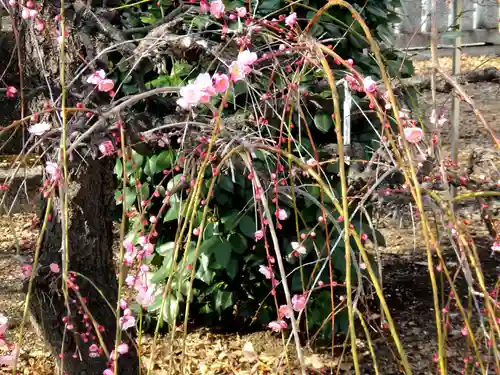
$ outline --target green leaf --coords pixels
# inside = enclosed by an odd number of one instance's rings
[[[170,325],[174,324],[176,316],[178,315],[180,310],[179,307],[179,301],[173,296],[169,296],[166,301],[165,304],[163,311],[163,317],[164,321],[168,323]]]
[[[150,191],[149,187],[149,184],[144,182],[140,188],[141,199],[144,200],[150,199],[149,198]]]
[[[121,159],[117,158],[116,161],[114,169],[114,174],[120,179],[122,179],[123,171],[123,167]]]
[[[154,24],[156,22],[156,18],[152,15],[151,14],[148,16],[140,16],[140,19],[142,23],[150,25]]]
[[[334,334],[339,333],[347,333],[349,328],[349,322],[347,310],[348,309],[344,308],[337,313],[335,315],[335,323]]]
[[[157,271],[153,273],[153,275],[151,279],[151,283],[156,284],[157,284],[165,280],[169,276],[170,272],[171,259],[165,258],[163,264]]]
[[[173,202],[175,203],[171,203],[171,204],[165,215],[163,222],[174,221],[172,220],[177,220],[179,216],[181,203],[179,202]]]
[[[172,242],[168,242],[156,247],[156,252],[160,255],[164,257],[170,257],[173,255],[173,251],[175,247],[175,243],[173,240]]]
[[[331,116],[326,113],[322,112],[318,113],[317,112],[315,116],[314,117],[314,122],[317,129],[324,133],[325,133],[329,131],[333,124],[333,120],[332,120]]]
[[[250,238],[254,238],[255,233],[256,229],[256,224],[253,218],[249,216],[243,216],[240,221],[239,223],[239,227],[242,233],[248,237]]]
[[[215,259],[217,264],[222,268],[226,268],[228,264],[231,257],[231,246],[229,242],[219,236],[217,236],[219,242],[215,245],[214,250]]]
[[[156,165],[157,157],[158,156],[154,155],[148,158],[147,157],[146,167],[145,165],[144,172],[145,174],[151,177],[156,173]]]
[[[231,258],[226,267],[226,271],[229,277],[233,280],[234,280],[237,275],[238,271],[239,271],[238,266],[238,260],[234,258]]]
[[[133,149],[132,154],[132,158],[133,162],[135,165],[137,169],[141,167],[143,163],[144,159],[144,157],[135,151]]]
[[[203,241],[200,246],[199,252],[202,253],[209,255],[213,253],[216,247],[220,242],[221,244],[221,240],[220,236],[212,236],[212,237],[208,239]]]
[[[161,152],[158,156],[156,160],[156,169],[154,169],[158,172],[170,169],[174,163],[175,159],[174,152],[170,150],[166,150],[166,151]]]
[[[224,232],[228,232],[232,231],[235,227],[237,223],[239,217],[239,213],[237,210],[233,210],[221,218],[221,222],[224,226]]]
[[[219,313],[226,309],[227,309],[233,306],[234,302],[234,296],[232,292],[217,290],[216,294],[215,295],[215,308]]]
[[[125,198],[125,204],[127,208],[130,208],[135,202],[137,198],[137,196],[135,188],[126,187],[125,191],[125,195],[124,200]]]
[[[198,261],[199,259],[199,264],[198,269],[196,274],[196,278],[202,281],[207,284],[211,283],[215,274],[209,267],[210,260],[210,256],[208,254],[204,253],[200,253],[199,256]]]
[[[234,185],[230,177],[225,175],[222,175],[219,180],[219,184],[220,188],[228,192],[233,193],[234,193]]]
[[[228,239],[230,244],[233,251],[239,254],[241,254],[245,253],[248,248],[248,244],[247,240],[244,236],[239,233],[233,233],[229,235]]]

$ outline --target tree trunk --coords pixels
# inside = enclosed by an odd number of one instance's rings
[[[86,166],[80,166],[78,174],[74,176],[69,188],[71,199],[69,214],[69,270],[75,272],[75,283],[80,294],[86,301],[83,307],[75,292],[70,289],[69,296],[69,309],[65,304],[62,290],[61,273],[55,273],[50,270],[50,264],[55,263],[61,266],[62,252],[61,201],[55,198],[51,219],[44,237],[41,256],[30,305],[31,312],[46,341],[51,347],[56,358],[63,357],[62,363],[63,369],[68,375],[101,375],[106,368],[108,359],[103,352],[98,358],[89,358],[89,347],[93,344],[101,347],[91,320],[103,327],[102,339],[110,353],[114,347],[116,328],[114,312],[117,301],[117,282],[113,264],[112,243],[112,223],[109,217],[109,212],[114,185],[111,162],[90,160]],[[135,351],[126,334],[122,333],[123,341],[128,342],[130,349],[128,353],[120,357],[118,374],[138,374],[138,359]],[[81,274],[93,282],[94,286],[77,274]],[[69,325],[73,325],[73,329],[67,329]]]

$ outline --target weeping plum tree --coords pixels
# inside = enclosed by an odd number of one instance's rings
[[[63,371],[69,374],[112,374],[115,344],[121,344],[117,372],[120,374],[138,374],[138,357],[132,341],[134,321],[127,306],[118,310],[123,315],[117,328],[115,313],[119,291],[112,253],[112,217],[115,216],[115,199],[148,204],[140,194],[153,193],[143,187],[163,173],[155,148],[171,145],[180,139],[198,152],[199,138],[210,139],[209,126],[201,127],[199,132],[188,132],[182,125],[188,111],[176,111],[175,97],[162,95],[176,91],[171,87],[180,86],[192,71],[208,71],[214,55],[228,66],[233,61],[242,65],[238,51],[242,47],[251,47],[251,38],[259,39],[259,45],[267,45],[265,37],[254,36],[266,23],[260,19],[270,12],[286,5],[284,1],[265,0],[257,8],[253,21],[246,5],[236,0],[227,4],[227,10],[220,1],[200,1],[200,7],[180,5],[175,10],[167,1],[127,6],[124,11],[109,10],[119,5],[118,1],[9,2],[8,10],[13,21],[25,87],[44,87],[21,96],[29,113],[33,114],[29,120],[16,123],[13,126],[28,126],[31,137],[27,148],[42,151],[46,175],[43,192],[46,208],[43,211],[40,256],[33,271],[32,283],[25,283],[30,299],[29,306],[34,321],[53,350]],[[335,14],[336,23],[322,16],[310,30],[312,39],[327,34],[342,41],[336,47],[337,53],[352,57],[363,71],[374,73],[372,57],[363,54],[367,41],[358,37],[362,31],[358,24],[350,25],[353,15],[344,10]],[[323,109],[305,122],[313,128],[313,136],[321,140],[319,151],[329,155],[328,144],[334,142],[334,136],[324,136],[331,127],[331,96],[322,97],[322,91],[328,91],[323,75],[309,75],[303,82],[312,104]],[[254,112],[269,116],[270,107],[254,104],[250,111],[243,112],[252,93],[243,82],[234,85],[230,102],[244,117]],[[253,194],[252,184],[243,180],[243,198],[227,194],[234,192],[234,186],[226,180],[221,189],[227,191],[216,196],[219,213],[234,210],[233,204],[239,204]],[[372,2],[366,9],[357,5],[373,26],[392,14],[385,11],[396,1]],[[216,292],[220,310],[230,310],[233,302],[231,292],[205,286],[218,278],[207,279],[222,269],[208,269],[201,278],[205,288]],[[315,13],[300,9],[273,22],[283,22],[292,31],[298,21],[304,29]],[[221,34],[213,32],[215,20],[237,24],[234,48],[227,50],[221,42],[230,31],[224,26]],[[114,171],[121,181],[122,172],[135,186],[132,196],[114,195],[116,185]],[[251,245],[225,221],[228,236],[238,240],[233,244],[241,254]],[[206,39],[187,36],[185,23],[195,25],[200,31],[212,31]],[[257,61],[247,54],[243,71],[233,71],[232,81],[242,81],[250,65]],[[255,224],[249,216],[245,217],[244,235],[256,240]],[[239,272],[249,272],[244,262],[260,261],[259,259],[241,260],[241,270],[236,267],[222,276],[234,278]],[[315,146],[304,133],[300,151],[312,155]],[[365,122],[357,133],[360,142],[373,138]],[[309,225],[317,221],[317,207],[306,205]],[[291,93],[292,88],[276,79],[276,92]],[[236,125],[251,131],[235,116],[226,120],[229,128]],[[275,132],[281,125],[272,118],[274,128],[270,138],[281,141],[283,134]],[[135,179],[124,174],[124,169],[138,171],[145,180]],[[298,39],[297,67],[305,62],[300,54],[305,48]],[[111,162],[106,156],[117,154],[126,161],[124,164]],[[169,134],[148,132],[147,129],[169,127]],[[190,108],[189,97],[185,92],[180,107]],[[200,302],[200,311],[209,312],[209,304],[204,300]],[[198,117],[209,122],[212,108]],[[211,22],[198,16],[210,9]],[[376,36],[381,38],[387,31],[380,25]],[[269,82],[255,82],[261,91]],[[293,227],[285,240],[287,245],[293,237]],[[299,111],[289,112],[297,123]],[[235,263],[222,258],[225,267]],[[214,76],[224,86],[221,74]],[[152,296],[139,295],[142,302]],[[277,110],[290,109],[281,103]],[[242,27],[242,20],[249,25],[248,30]],[[295,38],[291,31],[284,38]],[[287,61],[286,72],[293,70]],[[161,228],[171,230],[168,223]]]

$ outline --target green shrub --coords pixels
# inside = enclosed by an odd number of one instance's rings
[[[255,203],[264,195],[273,213],[286,212],[287,220],[275,220],[280,248],[285,254],[285,266],[292,295],[300,295],[311,290],[313,281],[318,281],[307,305],[307,327],[314,331],[321,328],[326,338],[333,332],[346,331],[347,315],[340,310],[333,330],[329,324],[323,325],[331,312],[330,282],[335,282],[335,306],[341,305],[345,275],[345,245],[339,236],[342,218],[311,176],[293,164],[286,156],[267,149],[254,148],[247,156],[252,169],[245,166],[240,153],[227,158],[229,151],[241,144],[277,145],[305,162],[318,153],[320,161],[331,160],[321,167],[322,176],[337,197],[341,196],[337,162],[333,161],[336,138],[331,116],[333,112],[331,90],[324,83],[324,73],[316,62],[306,63],[307,69],[299,70],[296,63],[304,53],[299,47],[305,41],[293,40],[291,54],[280,59],[281,69],[273,76],[269,65],[260,64],[260,73],[237,83],[231,91],[223,115],[224,126],[200,188],[200,200],[191,208],[193,191],[206,157],[210,134],[200,128],[198,135],[191,127],[184,147],[171,140],[171,148],[159,149],[149,156],[133,153],[126,163],[128,185],[125,198],[120,188],[116,194],[118,205],[126,198],[128,207],[135,206],[139,213],[131,217],[129,239],[136,245],[142,235],[148,236],[155,245],[155,253],[146,259],[149,264],[153,285],[164,286],[171,277],[171,290],[165,305],[163,320],[173,324],[182,315],[189,295],[191,316],[198,321],[213,323],[219,321],[239,323],[240,328],[256,322],[262,326],[277,318],[277,306],[285,302],[276,271],[276,289],[259,269],[275,262],[274,246],[269,230],[259,239],[260,231],[266,227],[262,207]],[[372,55],[364,51],[368,46],[360,26],[345,8],[333,7],[312,26],[311,36],[328,42],[341,57],[353,59],[358,73],[378,79],[378,71]],[[353,93],[354,111],[364,114],[352,118],[352,142],[363,145],[360,156],[366,160],[379,145],[374,130],[382,126],[371,112],[365,95]],[[170,65],[170,72],[149,75],[149,87],[173,86],[204,71],[216,72],[217,62],[201,59],[195,63],[175,59]],[[392,10],[399,2],[375,0],[354,2],[379,41],[390,35],[389,22],[398,21]],[[185,22],[193,33],[204,31],[211,42],[221,43],[218,24],[204,15],[187,16]],[[255,36],[251,50],[259,50],[259,56],[277,51],[278,40],[271,27]],[[325,3],[313,0],[292,5],[302,28]],[[257,23],[270,13],[288,5],[284,0],[265,0],[252,3]],[[392,50],[383,50],[391,75],[412,75],[411,63],[403,63]],[[369,227],[363,215],[370,214],[369,206],[366,213],[358,212],[351,221],[355,229],[373,239],[372,232],[380,240],[380,234]],[[297,81],[302,100],[299,105],[282,103],[293,82]],[[153,23],[158,15],[153,7],[141,9],[141,22]],[[196,108],[197,121],[205,121],[212,116],[210,106]],[[147,309],[154,315],[160,311],[163,298],[158,288],[155,301]],[[337,79],[343,78],[347,72],[331,62]],[[331,276],[326,258],[334,245]],[[255,190],[255,174],[268,190]],[[226,3],[226,11],[244,5],[237,2]],[[122,176],[122,159],[117,159],[116,174]],[[190,292],[190,276],[196,259],[195,278]],[[238,22],[227,25],[238,37]],[[213,109],[221,105],[219,97],[210,103]],[[134,19],[137,9],[128,11],[127,19]],[[186,220],[191,230],[180,231]],[[289,12],[284,10],[272,15],[276,18]],[[364,271],[354,267],[352,272],[355,276]],[[352,198],[353,210],[359,198]],[[198,237],[202,242],[196,255]],[[260,100],[263,95],[275,101]],[[220,170],[215,169],[226,156]],[[177,242],[179,251],[173,260]],[[350,245],[356,254],[355,242]],[[213,181],[213,195],[209,195]],[[203,221],[204,229],[198,232]],[[304,253],[297,255],[297,248]]]

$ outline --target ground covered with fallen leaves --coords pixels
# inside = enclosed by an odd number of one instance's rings
[[[436,372],[436,364],[433,360],[436,350],[436,339],[432,295],[427,268],[424,246],[417,223],[413,223],[410,215],[406,214],[386,218],[381,222],[387,245],[381,249],[385,293],[403,344],[415,374],[430,374]],[[167,335],[159,338],[153,373],[161,375],[180,374],[237,374],[242,375],[274,373],[279,364],[285,370],[297,371],[298,366],[292,342],[289,346],[289,358],[283,358],[283,339],[281,335],[266,331],[242,335],[234,334],[216,333],[207,328],[200,328],[188,333],[183,361],[182,339],[177,339],[173,348]],[[10,318],[9,339],[16,340],[24,307],[24,295],[21,289],[21,259],[15,255],[28,256],[33,252],[37,231],[32,223],[33,212],[0,217],[0,312]],[[472,150],[484,151],[482,165],[486,172],[499,178],[500,156],[494,148],[487,133],[478,122],[472,110],[464,104],[461,108],[460,160],[467,161]],[[312,372],[353,374],[353,365],[348,349],[343,355],[342,338],[338,338],[333,356],[330,349],[305,346],[305,361]],[[23,341],[19,366],[22,374],[54,374],[54,363],[50,354],[39,337],[30,329],[29,325]],[[477,241],[486,281],[490,285],[496,282],[500,264],[500,255],[492,256],[484,227],[480,222],[475,205],[464,205],[459,213],[471,221],[471,231]],[[486,119],[496,131],[500,134],[499,107],[500,84],[492,82],[468,84],[466,90],[476,102]],[[457,313],[451,311],[447,342],[447,351],[450,373],[460,373],[464,368],[464,358],[470,354],[470,349],[460,331],[462,324]],[[387,333],[382,330],[372,335],[380,375],[400,373],[394,350]],[[363,374],[375,374],[374,365],[365,338],[360,334],[358,342],[360,357],[359,361]],[[491,66],[500,67],[500,58],[492,59],[484,57],[463,57],[464,71]],[[145,334],[141,344],[145,351],[144,361],[147,365],[152,343],[152,336]],[[420,100],[425,116],[429,116],[430,93],[426,92]],[[451,95],[439,93],[437,102],[446,109],[450,107]],[[416,62],[417,73],[427,74],[430,64],[426,61]],[[449,71],[451,67],[451,58],[440,58],[441,66]],[[451,254],[448,266],[452,269],[458,265]],[[11,373],[6,369],[0,369],[0,374]],[[449,138],[449,131],[445,130],[443,136]]]

